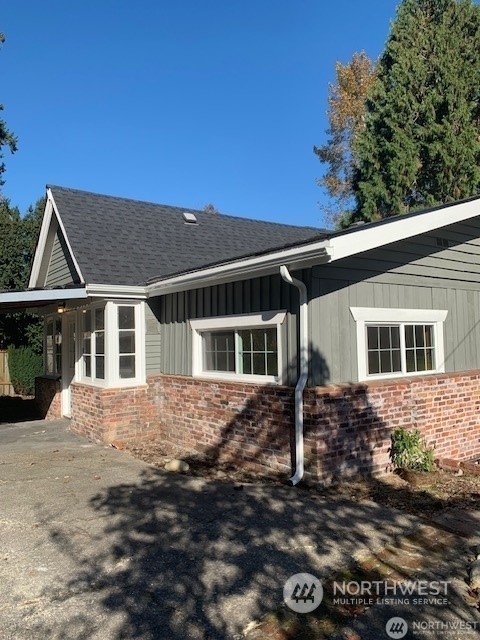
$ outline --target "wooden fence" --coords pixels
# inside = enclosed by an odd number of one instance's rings
[[[9,371],[8,366],[8,355],[7,351],[0,351],[0,396],[10,396],[14,395],[13,387],[10,383]]]

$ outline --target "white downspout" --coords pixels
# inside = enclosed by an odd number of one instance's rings
[[[303,411],[303,393],[308,377],[308,306],[307,289],[305,283],[297,279],[292,277],[287,267],[283,264],[280,268],[280,274],[284,280],[298,289],[300,297],[299,318],[299,328],[298,326],[300,357],[300,374],[295,389],[295,456],[296,466],[294,475],[288,480],[294,487],[303,478],[304,472],[304,443],[303,424],[304,420]]]

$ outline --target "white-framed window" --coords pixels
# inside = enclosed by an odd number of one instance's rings
[[[396,309],[351,307],[350,310],[356,323],[357,333],[358,380],[419,375],[429,373],[439,373],[444,371],[444,333],[443,326],[448,312],[444,310],[410,309]]]
[[[61,375],[62,371],[62,341],[61,318],[54,316],[50,316],[46,318],[45,325],[45,363],[45,373],[49,375]]]
[[[106,301],[80,310],[80,345],[79,378],[84,382],[106,387],[129,386],[145,383],[145,331],[144,308],[142,302],[118,301]]]
[[[120,304],[116,307],[118,334],[118,355],[116,356],[118,360],[118,378],[123,380],[136,379],[137,363],[137,356],[139,349],[137,342],[137,328],[140,322],[136,317],[137,306],[126,304]]]
[[[81,375],[82,379],[92,381],[105,381],[105,303],[99,306],[95,306],[83,310],[81,320]]]
[[[192,330],[192,372],[194,376],[199,376],[251,382],[270,383],[282,383],[282,368],[281,327],[286,315],[286,311],[268,312],[196,319],[189,320]]]

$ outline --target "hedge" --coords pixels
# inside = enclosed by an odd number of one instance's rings
[[[35,387],[35,377],[42,375],[43,371],[43,357],[28,347],[18,347],[10,346],[8,349],[8,363],[10,380],[16,394],[29,396],[34,395]]]

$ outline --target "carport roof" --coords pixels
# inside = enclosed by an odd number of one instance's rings
[[[15,311],[30,309],[35,309],[54,304],[58,304],[72,300],[84,299],[88,297],[85,287],[57,287],[55,288],[32,289],[28,290],[3,292],[0,293],[0,312]]]

